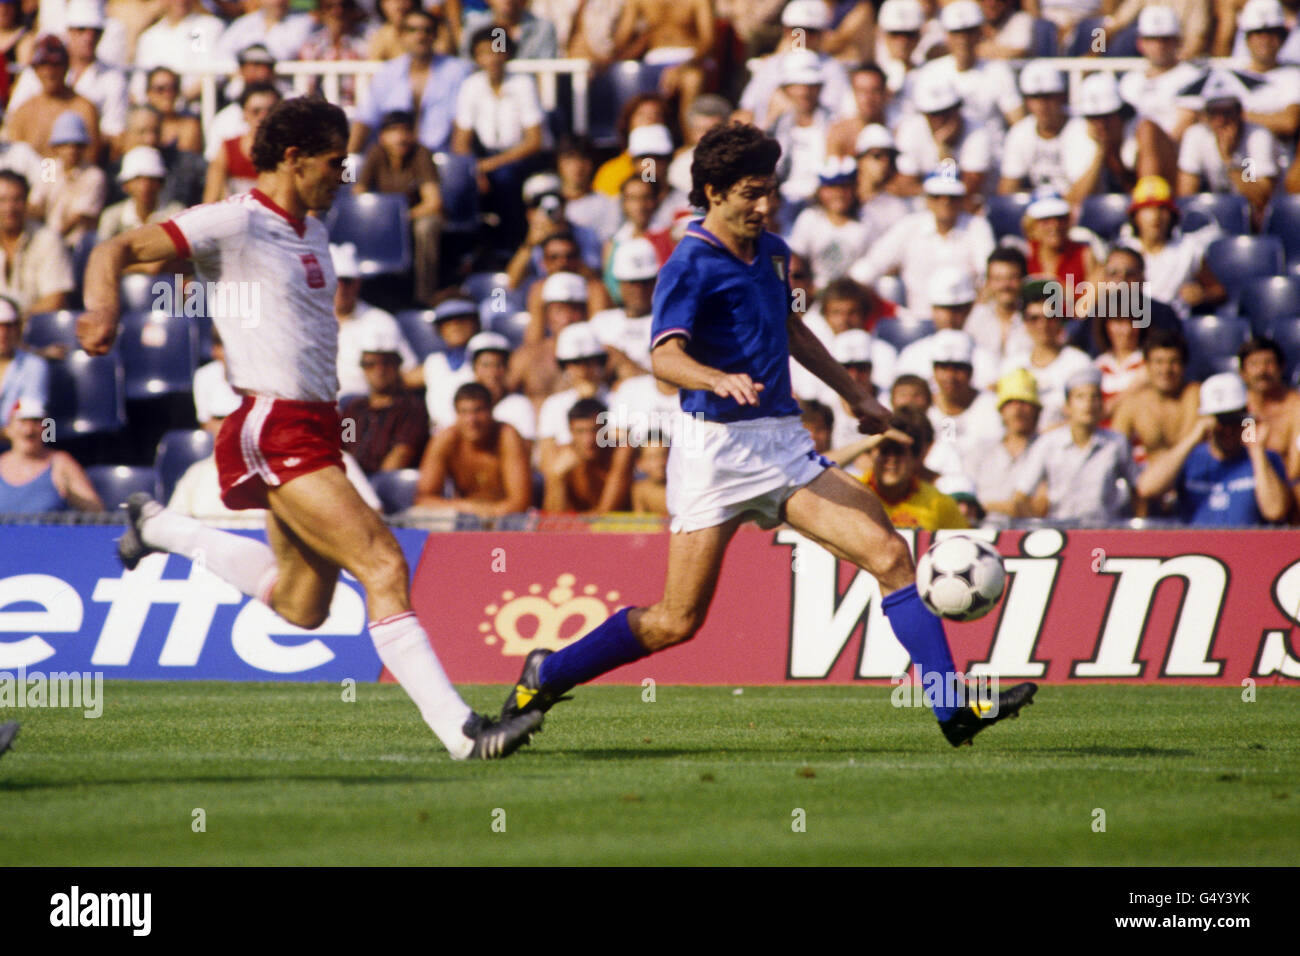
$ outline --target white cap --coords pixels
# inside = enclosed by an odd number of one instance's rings
[[[14,323],[19,321],[22,316],[11,299],[6,296],[0,296],[0,323]]]
[[[1067,88],[1065,75],[1048,62],[1041,60],[1033,60],[1022,69],[1020,76],[1020,89],[1024,96],[1065,94]]]
[[[946,266],[935,269],[927,282],[927,294],[931,305],[948,306],[958,306],[973,303],[976,297],[974,282],[969,271],[960,267]]]
[[[1254,31],[1276,29],[1287,30],[1284,10],[1278,0],[1249,0],[1239,13],[1237,19],[1237,28],[1246,33]]]
[[[822,85],[825,81],[821,60],[817,53],[806,49],[790,50],[782,56],[780,67],[780,85],[802,84],[807,85]]]
[[[880,29],[886,32],[901,33],[917,32],[921,30],[926,19],[924,11],[918,0],[885,0],[878,10],[877,23]]]
[[[820,185],[850,185],[856,181],[857,161],[851,157],[828,157],[819,168],[818,179]]]
[[[588,299],[587,281],[580,275],[570,272],[559,272],[547,277],[542,286],[542,300],[543,304],[555,302],[587,304]]]
[[[850,329],[836,335],[832,340],[830,351],[834,359],[842,364],[865,363],[872,363],[872,339],[869,333],[860,329]]]
[[[812,29],[824,31],[830,27],[830,11],[825,0],[790,0],[782,11],[781,22],[784,27]]]
[[[937,113],[953,108],[961,103],[961,99],[950,78],[945,74],[932,70],[921,70],[913,88],[913,101],[917,110],[922,113]]]
[[[65,27],[70,28],[87,28],[104,30],[106,24],[102,4],[97,0],[69,0],[66,6],[65,19]]]
[[[1216,415],[1245,410],[1247,406],[1247,394],[1243,381],[1236,372],[1226,372],[1211,376],[1201,383],[1199,411],[1199,415]]]
[[[638,127],[630,131],[628,138],[628,154],[633,157],[642,156],[671,156],[674,151],[671,135],[665,126],[658,124]]]
[[[138,146],[131,149],[123,156],[119,173],[117,178],[121,184],[136,178],[143,177],[165,179],[167,172],[161,153],[157,149],[147,146]]]
[[[570,325],[561,330],[557,338],[555,354],[557,363],[596,357],[606,356],[607,352],[597,337],[589,322],[578,322]]]
[[[1036,194],[1025,210],[1025,214],[1028,218],[1036,220],[1069,215],[1071,208],[1068,202],[1056,192],[1049,189]]]
[[[467,352],[471,359],[480,352],[487,351],[498,351],[507,353],[511,351],[509,340],[499,333],[488,331],[476,333],[467,343]]]
[[[1084,117],[1096,117],[1108,115],[1119,111],[1122,107],[1122,101],[1118,89],[1118,85],[1112,72],[1103,70],[1092,74],[1083,79],[1078,88],[1076,111]]]
[[[341,279],[355,279],[360,278],[360,272],[356,254],[356,246],[352,243],[343,243],[341,244],[330,244],[330,254],[336,278]]]
[[[887,127],[877,123],[873,123],[864,127],[857,137],[855,144],[855,154],[860,156],[871,150],[887,149],[897,152],[897,147],[893,135]]]
[[[1086,365],[1078,369],[1068,376],[1065,383],[1065,393],[1067,397],[1073,389],[1082,386],[1091,386],[1100,388],[1102,384],[1102,372],[1096,365]]]
[[[73,111],[69,110],[58,115],[51,127],[51,132],[48,140],[50,147],[65,144],[78,144],[85,145],[90,143],[90,136],[85,122],[81,115]]]
[[[563,188],[559,176],[553,173],[542,172],[528,177],[524,182],[522,188],[522,198],[526,204],[533,204],[539,197],[549,194],[559,194]]]
[[[942,196],[961,197],[967,195],[967,189],[960,176],[947,174],[941,171],[937,171],[930,174],[923,182],[923,190],[927,196]]]
[[[1150,5],[1142,8],[1137,21],[1138,37],[1147,38],[1177,37],[1182,35],[1182,28],[1178,15],[1172,7],[1158,5]]]
[[[956,0],[941,9],[940,21],[945,30],[950,32],[977,28],[985,23],[985,19],[979,5],[973,0]]]
[[[973,365],[974,341],[968,333],[955,329],[944,329],[935,332],[931,339],[931,364],[956,364]]]
[[[460,298],[446,299],[437,305],[430,315],[426,314],[426,318],[434,323],[455,318],[469,318],[480,319],[479,307],[471,300]]]
[[[611,264],[611,271],[615,281],[644,281],[654,279],[660,270],[658,255],[650,241],[643,238],[634,238],[619,243],[614,252]]]
[[[1239,103],[1243,102],[1249,90],[1234,72],[1218,69],[1213,69],[1206,76],[1201,86],[1198,98],[1203,105],[1218,100],[1235,100]]]
[[[44,403],[38,399],[30,396],[24,396],[17,401],[10,416],[12,420],[25,419],[42,419],[46,417],[46,409]]]
[[[376,325],[365,328],[359,342],[361,353],[388,353],[399,355],[400,351],[399,335],[396,329],[382,325]]]

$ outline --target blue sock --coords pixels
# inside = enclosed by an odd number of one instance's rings
[[[924,605],[914,583],[885,597],[882,603],[882,607],[898,639],[921,670],[922,685],[927,691],[926,698],[939,721],[945,721],[955,713],[955,708],[943,704],[942,689],[953,686],[955,668],[941,620]],[[932,687],[938,696],[933,696],[928,692]]]
[[[539,674],[542,683],[550,693],[559,694],[623,665],[647,656],[650,652],[637,640],[628,623],[629,607],[617,612],[578,641],[548,656],[542,664]]]

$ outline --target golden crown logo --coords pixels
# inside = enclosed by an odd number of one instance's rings
[[[526,595],[518,595],[509,589],[501,594],[501,604],[489,604],[483,611],[491,620],[480,623],[479,628],[487,645],[501,644],[501,653],[506,656],[524,656],[536,648],[558,650],[579,639],[605,620],[618,608],[619,592],[609,591],[603,600],[596,596],[599,587],[590,584],[583,587],[581,596],[574,591],[576,576],[566,573],[558,576],[555,585],[543,596],[543,585],[531,584]],[[525,623],[531,619],[532,627]],[[576,621],[576,628],[570,623]]]

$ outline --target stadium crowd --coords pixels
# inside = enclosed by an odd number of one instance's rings
[[[673,392],[650,375],[649,332],[654,280],[691,218],[692,147],[713,126],[733,119],[757,123],[783,146],[768,227],[789,242],[793,307],[858,381],[871,384],[895,415],[883,436],[862,437],[843,400],[797,365],[791,380],[818,448],[879,493],[896,524],[932,529],[1031,521],[1099,525],[1137,517],[1222,526],[1300,523],[1300,33],[1297,0],[1183,0],[1165,5],[1113,0],[684,0],[314,0],[0,0],[0,448],[0,513],[109,508],[144,481],[186,513],[223,520],[210,437],[239,402],[225,379],[220,338],[204,310],[190,311],[189,263],[159,263],[123,280],[128,315],[114,356],[81,362],[72,333],[86,258],[94,242],[253,187],[252,143],[261,119],[294,89],[279,67],[294,61],[379,61],[367,81],[344,72],[336,93],[351,122],[346,193],[329,212],[339,334],[340,408],[350,476],[375,508],[490,522],[525,513],[663,514],[666,445],[692,439]],[[586,131],[562,102],[544,108],[535,61],[585,59],[592,69]],[[203,123],[195,65],[219,72],[219,111]],[[1107,69],[1112,55],[1141,57],[1138,69]],[[1091,59],[1072,80],[1060,57]]]

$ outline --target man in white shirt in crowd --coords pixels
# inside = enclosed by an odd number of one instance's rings
[[[1027,350],[1032,347],[1032,341],[1025,330],[1021,310],[1021,291],[1027,272],[1027,263],[1023,252],[1013,246],[1000,246],[988,257],[982,299],[974,305],[964,327],[977,345],[997,356],[1000,361],[1010,354]]]
[[[652,319],[652,299],[656,278],[660,268],[657,253],[650,241],[642,238],[633,238],[620,243],[612,255],[611,272],[618,283],[623,306],[604,310],[592,316],[589,323],[599,342],[612,352],[616,378],[620,380],[650,372],[650,330]]]
[[[72,262],[62,240],[56,232],[28,217],[29,184],[21,175],[8,170],[0,170],[0,293],[13,299],[26,314],[55,311],[69,306],[75,285]]]
[[[873,243],[901,218],[913,211],[916,200],[903,198],[886,190],[897,174],[897,146],[892,134],[884,125],[870,123],[858,134],[854,146],[858,165],[857,194],[859,205],[858,219],[866,226],[868,243]]]
[[[1066,317],[1059,309],[1052,307],[1055,280],[1031,278],[1026,281],[1022,295],[1023,322],[1032,344],[1029,349],[1011,354],[1004,360],[1001,371],[1003,375],[1018,369],[1025,369],[1035,377],[1042,411],[1039,426],[1048,430],[1065,420],[1066,381],[1081,369],[1094,369],[1091,359],[1083,350],[1061,343]]]
[[[993,393],[975,387],[972,383],[974,357],[978,348],[968,334],[951,329],[935,332],[931,348],[932,376],[935,386],[932,403],[927,414],[935,430],[935,448],[960,463],[960,474],[970,475],[977,464],[975,449],[981,444],[1001,437],[1002,427]]]
[[[164,66],[181,76],[196,60],[219,60],[221,56],[219,45],[225,26],[221,20],[202,11],[197,0],[163,0],[163,17],[142,33],[137,41],[134,65],[138,71],[131,91],[137,101],[142,99],[145,74],[154,67]],[[181,93],[186,98],[197,97],[199,90],[198,77],[191,77],[183,83]]]
[[[1246,121],[1265,126],[1279,141],[1279,163],[1284,166],[1290,158],[1282,144],[1294,140],[1300,127],[1300,67],[1280,62],[1279,55],[1290,31],[1282,5],[1276,0],[1249,0],[1238,14],[1237,23],[1244,36],[1247,56],[1241,59],[1241,68],[1264,80],[1263,84],[1248,91],[1243,100]]]
[[[425,399],[431,425],[436,431],[441,425],[455,421],[454,395],[457,389],[474,378],[467,345],[482,329],[478,307],[470,300],[455,298],[441,302],[432,312],[430,318],[444,349],[429,354],[420,366],[404,377],[409,387],[425,386]]]
[[[1045,184],[1063,196],[1073,197],[1077,183],[1087,172],[1095,148],[1084,120],[1068,117],[1066,76],[1045,59],[1028,63],[1021,72],[1020,85],[1029,115],[1016,123],[1006,135],[998,192],[1004,194],[1033,190]]]
[[[932,270],[927,289],[931,316],[937,329],[934,334],[920,338],[906,346],[899,354],[895,370],[897,374],[914,374],[925,378],[933,387],[938,383],[932,374],[937,349],[954,350],[956,338],[941,333],[957,331],[970,346],[969,362],[975,387],[980,389],[992,387],[998,376],[998,360],[996,354],[977,346],[963,329],[977,297],[972,274],[969,268],[945,266]]]
[[[568,136],[560,140],[556,156],[556,168],[560,182],[559,194],[564,204],[564,216],[571,224],[589,229],[596,234],[602,245],[611,239],[622,223],[622,216],[619,201],[615,198],[593,190],[592,183],[595,170],[595,147],[586,136]]]
[[[945,163],[955,163],[969,196],[976,197],[984,195],[992,165],[992,146],[987,126],[974,124],[965,115],[961,98],[947,73],[926,68],[919,73],[914,86],[913,101],[917,112],[903,118],[898,125],[898,180],[894,189],[909,196],[921,193],[922,179]]]
[[[996,398],[999,417],[1004,431],[1001,438],[978,446],[972,456],[972,468],[968,473],[975,482],[977,498],[988,514],[989,524],[1006,527],[1011,518],[1019,515],[1016,497],[1030,449],[1038,436],[1038,421],[1041,409],[1036,382],[1032,374],[1025,369],[1016,369],[1003,376],[997,383]]]
[[[240,51],[254,43],[261,43],[277,60],[296,60],[309,35],[316,29],[316,22],[309,13],[290,13],[290,0],[262,0],[257,8],[231,22],[223,34],[218,49],[218,57],[230,63],[235,62]]]
[[[751,122],[765,130],[790,103],[781,93],[784,59],[792,53],[807,50],[817,55],[822,71],[821,105],[835,116],[847,115],[851,109],[851,95],[847,72],[840,62],[820,52],[822,40],[830,24],[830,10],[824,0],[791,0],[782,11],[782,37],[775,53],[757,65],[750,81],[742,92],[734,119]]]
[[[826,161],[819,173],[815,202],[800,212],[787,238],[790,247],[811,265],[815,286],[821,291],[832,281],[846,274],[850,265],[867,253],[873,237],[865,224],[852,216],[857,176],[857,162],[849,157],[836,157]]]
[[[827,140],[835,115],[819,103],[819,97],[823,82],[823,70],[818,56],[807,50],[795,50],[785,55],[782,61],[781,90],[792,107],[780,113],[768,128],[769,134],[781,144],[782,154],[777,170],[782,198],[792,203],[809,200],[817,188],[819,171],[825,163]]]
[[[419,369],[416,359],[393,315],[359,299],[361,280],[355,248],[351,243],[330,245],[331,257],[337,280],[334,302],[335,315],[339,322],[337,370],[340,396],[363,394],[369,389],[361,367],[362,347],[367,337],[377,334],[388,336],[397,342],[404,377]]]
[[[136,146],[123,156],[118,179],[127,195],[125,199],[104,209],[98,222],[98,241],[103,242],[122,232],[149,223],[158,223],[166,220],[182,210],[181,204],[174,201],[162,204],[160,198],[167,171],[162,157],[158,150],[148,146]],[[170,263],[160,262],[137,266],[140,270],[157,274],[169,271]]]
[[[925,12],[918,0],[885,0],[877,13],[877,62],[885,72],[888,87],[904,110],[910,109],[910,85],[916,52],[926,20]]]
[[[1152,147],[1139,145],[1139,138],[1148,145],[1157,128],[1149,121],[1133,121],[1126,123],[1123,117],[1123,105],[1113,73],[1102,71],[1088,76],[1079,84],[1075,110],[1083,122],[1091,142],[1091,150],[1084,173],[1074,182],[1065,198],[1076,205],[1089,195],[1098,193],[1130,192],[1136,182],[1139,151]]]
[[[284,96],[292,95],[289,86],[277,82],[274,57],[263,43],[257,42],[242,48],[237,55],[238,71],[235,79],[226,84],[224,94],[230,102],[216,113],[205,135],[206,146],[203,157],[210,162],[217,156],[226,140],[241,136],[247,132],[247,123],[239,98],[244,88],[253,84],[269,83],[278,87]]]
[[[1176,12],[1167,6],[1153,5],[1144,7],[1138,17],[1138,49],[1147,61],[1147,67],[1124,74],[1119,81],[1119,94],[1137,113],[1139,120],[1148,119],[1158,128],[1151,132],[1152,139],[1139,141],[1138,176],[1156,174],[1172,179],[1183,134],[1195,119],[1194,104],[1190,106],[1180,92],[1200,77],[1202,71],[1191,63],[1178,61],[1182,39],[1182,25]]]
[[[930,313],[928,286],[936,265],[942,263],[965,269],[972,275],[980,275],[995,245],[992,229],[986,218],[961,211],[967,191],[961,179],[941,173],[929,175],[923,185],[927,209],[899,219],[886,233],[874,242],[868,254],[850,268],[849,275],[858,282],[872,286],[882,275],[898,272],[906,290],[908,307],[915,315],[924,316]]]

